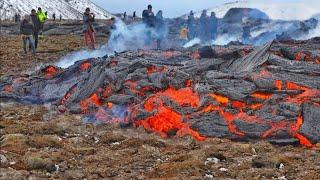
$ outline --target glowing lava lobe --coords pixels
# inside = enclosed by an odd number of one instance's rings
[[[92,65],[88,62],[83,62],[85,63],[82,63],[80,67],[81,71],[86,71],[88,69],[90,69],[88,68]]]
[[[48,79],[50,79],[54,77],[58,72],[58,68],[54,66],[51,66],[51,65],[47,67],[42,71],[45,73],[45,77]]]
[[[92,104],[96,106],[100,106],[100,101],[98,95],[95,93],[93,94],[88,98],[84,100],[80,101],[80,106],[82,110],[82,113],[86,113],[88,112],[88,108],[90,104]]]
[[[204,140],[205,138],[201,136],[198,132],[195,131],[190,128],[189,124],[183,122],[183,115],[182,115],[168,107],[164,105],[162,97],[165,97],[170,99],[176,103],[181,106],[185,106],[198,107],[199,105],[199,96],[190,89],[192,88],[184,88],[177,90],[173,88],[169,88],[162,92],[157,93],[151,97],[145,102],[144,107],[147,112],[155,111],[156,113],[151,116],[146,118],[147,119],[140,120],[135,123],[138,126],[142,126],[146,129],[154,131],[158,133],[163,137],[167,137],[171,132],[175,132],[179,136],[183,136],[188,134],[192,136],[198,140]]]

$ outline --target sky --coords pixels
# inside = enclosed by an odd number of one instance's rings
[[[137,15],[141,16],[142,10],[145,9],[148,4],[152,4],[154,13],[160,10],[164,10],[164,17],[168,17],[170,18],[180,16],[187,13],[191,10],[195,11],[200,11],[203,9],[213,7],[225,3],[229,2],[233,2],[236,0],[90,0],[100,6],[106,10],[112,13],[120,13],[127,12],[128,15],[131,15],[135,10],[137,13]],[[319,0],[272,0],[272,2],[316,2]],[[255,0],[256,1],[268,2],[271,0]]]

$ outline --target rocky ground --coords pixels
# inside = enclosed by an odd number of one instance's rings
[[[162,138],[156,134],[148,132],[141,128],[122,128],[115,124],[100,124],[96,125],[83,123],[80,115],[68,114],[58,114],[54,112],[49,112],[47,106],[26,105],[0,102],[0,133],[1,137],[0,148],[1,167],[0,172],[0,179],[98,179],[102,178],[127,179],[200,179],[283,179],[320,179],[320,143],[312,148],[289,146],[274,146],[264,141],[252,142],[236,142],[225,139],[209,138],[204,141],[197,141],[190,137],[174,137],[166,139]],[[69,52],[80,49],[84,46],[82,37],[74,35],[65,35],[61,36],[48,36],[40,42],[40,47],[36,55],[23,55],[20,38],[16,36],[9,36],[1,37],[1,42],[6,45],[1,47],[0,51],[1,59],[1,74],[17,73],[35,68],[40,64],[53,62]],[[100,37],[99,43],[107,41]]]
[[[6,35],[1,37],[0,56],[1,56],[0,65],[0,75],[6,74],[10,74],[39,68],[40,66],[57,61],[61,57],[69,53],[80,49],[85,48],[84,37],[77,35],[62,35],[48,36],[44,36],[44,39],[39,40],[39,43],[36,55],[34,55],[31,53],[25,54],[22,47],[22,41],[20,35]],[[97,42],[100,44],[106,43],[107,39],[106,37],[97,37]]]

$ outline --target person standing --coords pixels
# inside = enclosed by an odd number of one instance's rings
[[[217,30],[218,22],[216,16],[214,12],[211,12],[211,15],[209,19],[210,35],[210,40],[215,40],[217,36]]]
[[[55,21],[56,17],[56,14],[54,12],[52,16],[53,17],[53,21]]]
[[[148,27],[155,27],[155,18],[154,14],[152,10],[152,5],[148,5],[147,10],[144,10],[142,14],[142,18],[143,24],[144,22],[147,26]]]
[[[124,11],[123,17],[123,21],[126,21],[127,15],[126,11],[125,13]]]
[[[38,9],[37,16],[40,22],[39,35],[41,39],[43,36],[43,30],[44,24],[47,19],[47,17],[45,13],[45,11],[44,13],[40,7]]]
[[[209,37],[209,17],[207,15],[207,10],[203,10],[201,15],[200,18],[200,26],[201,30],[200,28],[201,40],[203,41],[207,41]]]
[[[92,49],[95,49],[95,34],[94,36],[95,31],[93,25],[94,19],[95,21],[95,16],[94,14],[90,12],[90,8],[86,8],[86,9],[83,16],[83,21],[85,28],[85,41],[87,46]]]
[[[14,16],[14,21],[15,23],[18,22],[18,14],[16,12]]]
[[[155,29],[155,18],[154,14],[152,10],[152,6],[150,5],[148,5],[147,9],[143,11],[142,16],[142,20],[143,22],[146,26],[148,28],[146,32],[145,45],[150,45],[152,40],[152,34],[151,32],[154,27]]]
[[[20,33],[22,37],[23,43],[23,49],[25,54],[27,54],[27,45],[28,43],[31,47],[32,53],[35,54],[35,47],[33,38],[34,28],[33,24],[30,21],[30,17],[29,15],[25,15],[23,20],[20,25]]]
[[[38,45],[38,38],[40,27],[41,26],[40,22],[36,13],[36,10],[34,9],[31,10],[31,15],[30,15],[32,23],[34,27],[34,29],[33,36],[35,49],[37,49]]]
[[[165,33],[165,23],[163,18],[163,14],[162,10],[159,10],[158,13],[157,12],[155,19],[156,17],[156,22],[155,24],[157,36],[157,48],[160,49],[161,47],[161,42],[163,41]]]
[[[188,36],[189,40],[194,39],[196,36],[196,24],[193,11],[190,11],[190,13],[188,17],[187,23],[188,29]]]
[[[133,22],[136,18],[136,11],[134,11],[133,13],[132,20],[133,18]]]
[[[61,13],[59,18],[60,22],[62,21],[62,17]]]
[[[179,37],[181,45],[185,44],[188,40],[188,35],[189,31],[188,33],[188,28],[184,27],[182,27],[180,31],[180,33]]]

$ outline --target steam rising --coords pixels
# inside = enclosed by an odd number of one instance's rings
[[[128,50],[144,49],[150,46],[150,42],[154,41],[156,38],[164,36],[167,34],[167,29],[166,27],[160,31],[158,31],[153,28],[148,28],[145,24],[141,23],[127,25],[122,21],[118,19],[115,24],[115,29],[111,31],[111,35],[107,43],[101,46],[99,49],[91,51],[87,50],[81,50],[70,54],[64,57],[57,63],[54,65],[64,68],[66,68],[74,64],[76,61],[84,59],[101,57],[107,55],[111,55],[115,52],[120,52]]]

